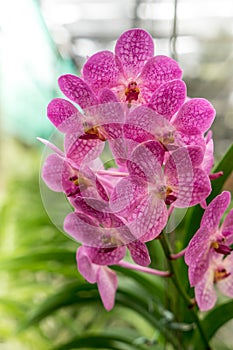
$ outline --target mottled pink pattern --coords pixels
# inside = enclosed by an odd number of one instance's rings
[[[232,216],[232,212],[229,213],[227,217],[227,221],[225,225],[224,224],[219,228],[220,220],[228,206],[230,201],[230,192],[224,191],[211,202],[205,211],[202,218],[199,230],[196,233],[191,240],[185,254],[185,261],[189,268],[189,279],[192,286],[196,285],[202,278],[205,272],[208,270],[209,262],[212,256],[230,254],[229,244],[232,244],[233,233]],[[227,229],[223,229],[226,225]]]
[[[159,114],[163,116],[167,119],[170,120],[173,115],[177,112],[184,102],[186,98],[186,86],[184,82],[180,80],[173,80],[173,81],[165,83],[158,88],[152,95],[150,100],[148,106],[153,109]]]
[[[64,95],[84,109],[91,106],[98,104],[98,100],[94,93],[88,85],[88,84],[78,77],[73,75],[68,74],[60,77],[58,81],[60,89],[64,94]]]
[[[108,267],[115,264],[127,267],[121,260],[127,258],[128,252],[136,265],[134,269],[150,273],[152,269],[144,268],[152,262],[145,242],[151,241],[158,237],[166,225],[175,208],[187,208],[199,204],[206,209],[204,213],[198,230],[190,241],[185,252],[185,261],[188,266],[188,274],[190,285],[194,288],[197,305],[204,311],[211,309],[215,305],[217,298],[215,286],[226,296],[233,297],[233,256],[230,251],[233,240],[233,208],[226,216],[220,227],[220,221],[230,202],[230,193],[225,191],[218,195],[207,207],[206,200],[211,192],[211,181],[223,173],[210,174],[214,163],[214,145],[210,129],[216,113],[210,102],[202,98],[188,98],[186,92],[186,86],[182,79],[182,71],[177,61],[162,55],[154,57],[154,41],[150,34],[143,29],[135,28],[126,31],[117,39],[114,53],[106,50],[97,53],[87,59],[81,71],[81,77],[69,74],[62,75],[58,81],[60,89],[68,100],[56,98],[51,101],[47,108],[47,114],[50,121],[64,136],[64,152],[48,140],[37,138],[55,153],[47,156],[42,169],[42,178],[50,189],[57,192],[63,192],[72,209],[64,221],[64,230],[69,236],[83,245],[77,250],[77,263],[80,274],[90,283],[96,283],[105,309],[110,311],[114,305],[117,286],[117,274]],[[158,274],[155,269],[152,274]]]
[[[162,84],[175,79],[181,79],[182,72],[177,62],[168,57],[164,56],[153,57],[154,53],[154,45],[153,40],[149,33],[142,29],[130,29],[122,34],[116,42],[115,51],[115,55],[109,51],[105,51],[99,52],[90,57],[84,65],[82,72],[84,81],[89,85],[96,94],[101,94],[101,90],[105,88],[111,89],[116,94],[118,101],[125,102],[129,101],[129,106],[133,103],[140,104],[147,103],[156,89]],[[135,83],[138,89],[136,94],[132,93],[132,97],[127,99],[127,91],[131,82]],[[181,100],[181,96],[175,98]]]
[[[210,127],[213,122],[215,115],[215,111],[212,105],[206,99],[200,98],[191,99],[183,105],[178,114],[173,122],[174,126],[179,130],[184,131],[187,133],[194,134],[203,133],[207,131]]]
[[[201,311],[207,311],[213,308],[217,300],[217,295],[214,287],[217,287],[221,293],[233,299],[233,255],[231,254],[224,259],[220,257],[211,258],[207,269],[202,278],[195,286],[195,297],[198,305]],[[218,272],[220,272],[220,278],[219,276]]]
[[[104,306],[107,311],[109,311],[114,307],[115,299],[115,295],[117,288],[118,283],[116,273],[110,269],[106,266],[95,264],[92,259],[93,251],[90,251],[90,247],[81,246],[77,251],[77,255],[76,255],[78,270],[89,283],[97,283],[100,295]]]

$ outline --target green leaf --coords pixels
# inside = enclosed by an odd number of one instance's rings
[[[233,319],[233,301],[229,301],[229,302],[223,304],[216,307],[206,315],[202,322],[205,332],[209,340],[211,339],[220,327],[221,327],[227,322],[232,319]]]
[[[79,282],[74,282],[62,288],[61,290],[47,298],[44,302],[35,309],[22,324],[19,330],[21,331],[31,326],[36,324],[43,319],[58,310],[64,307],[70,306],[75,304],[88,305],[93,302],[100,302],[98,291],[96,285],[91,285],[86,283],[82,284]],[[116,304],[130,309],[134,311],[143,318],[150,324],[161,332],[166,339],[173,345],[175,349],[182,349],[181,345],[174,335],[174,332],[169,329],[164,321],[164,315],[162,310],[157,307],[156,303],[152,301],[134,294],[133,292],[120,289],[119,288],[116,297]]]
[[[109,334],[103,333],[101,334],[87,334],[73,338],[73,339],[65,344],[55,347],[51,350],[64,350],[86,348],[95,349],[99,349],[128,350],[132,350],[136,349],[145,350],[149,348],[141,344],[137,344],[134,340],[134,338],[123,336],[118,335],[120,334]]]
[[[233,301],[232,301],[225,303],[216,307],[207,314],[201,322],[201,324],[205,333],[207,340],[210,341],[211,339],[215,334],[218,330],[222,326],[233,318]],[[197,330],[194,335],[193,341],[193,345],[195,349],[205,350],[203,347],[202,341],[198,332]]]
[[[212,181],[212,191],[210,195],[207,200],[208,203],[217,195],[222,191],[222,188],[224,184],[233,171],[233,144],[232,144],[227,151],[216,167],[214,167],[213,173],[220,172],[218,171],[223,171],[223,175],[220,177]]]

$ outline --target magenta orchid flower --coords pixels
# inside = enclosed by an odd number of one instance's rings
[[[180,79],[182,75],[182,71],[176,61],[166,56],[158,56],[154,57],[154,45],[153,40],[149,33],[141,29],[132,29],[123,33],[116,42],[115,50],[115,54],[109,51],[102,51],[97,53],[90,57],[84,65],[82,71],[83,79],[97,95],[103,89],[107,88],[112,90],[116,95],[120,102],[128,102],[130,105],[133,101],[137,103],[147,103],[151,98],[155,90],[164,83],[176,79]]]
[[[131,256],[135,263],[144,266],[148,266],[150,263],[150,257],[146,245],[136,238],[123,219],[109,212],[105,202],[91,198],[85,198],[77,196],[77,197],[73,199],[72,204],[75,207],[76,211],[67,215],[64,222],[64,228],[66,232],[79,242],[81,242],[87,246],[96,247],[103,251],[110,249],[115,250],[125,251],[126,247],[129,249]]]
[[[156,140],[162,143],[166,149],[170,150],[187,145],[199,145],[205,151],[206,145],[204,134],[209,128],[214,120],[215,111],[209,102],[204,99],[191,99],[187,102],[183,104],[185,97],[185,84],[179,80],[175,80],[161,86],[161,95],[156,92],[155,96],[156,108],[150,104],[147,106],[144,105],[134,109],[126,118],[124,129],[124,134],[125,138],[133,140],[139,143],[148,140]]]
[[[109,200],[108,199],[108,195],[104,187],[99,180],[95,173],[91,168],[92,163],[90,161],[89,166],[78,168],[77,166],[73,167],[73,162],[64,156],[62,157],[56,153],[48,156],[43,165],[42,172],[42,177],[45,182],[50,189],[56,192],[64,192],[68,198],[78,195],[88,197],[101,198],[105,201]]]
[[[107,266],[118,263],[124,256],[121,251],[117,250],[108,251],[102,252],[95,248],[81,246],[77,251],[77,255],[76,255],[78,270],[89,283],[97,283],[97,284],[101,299],[106,310],[109,311],[114,307],[116,290],[117,290],[118,282],[116,273]]]
[[[232,252],[230,246],[233,242],[233,210],[230,211],[226,217],[221,227],[219,227],[220,220],[230,203],[230,192],[224,191],[213,200],[208,206],[203,215],[199,229],[192,238],[187,248],[185,255],[185,261],[189,268],[189,279],[191,286],[194,286],[202,280],[203,276],[208,269],[212,254],[217,254],[228,255]]]
[[[156,141],[147,141],[137,146],[133,152],[131,158],[127,162],[129,176],[118,182],[110,198],[110,205],[112,210],[127,218],[130,227],[135,236],[143,241],[147,241],[157,237],[166,224],[168,216],[166,205],[172,204],[176,207],[186,207],[194,205],[198,203],[209,195],[211,189],[209,179],[205,172],[199,167],[203,159],[203,153],[200,147],[195,147],[179,148],[171,154],[166,162],[163,171],[162,166],[164,159],[165,151],[162,145]]]
[[[217,286],[219,291],[224,295],[233,298],[233,254],[230,255],[223,259],[221,256],[217,256],[214,254],[211,258],[209,262],[208,267],[201,279],[195,286],[195,298],[198,305],[201,311],[207,311],[213,308],[217,300],[217,294],[216,296],[215,286]]]

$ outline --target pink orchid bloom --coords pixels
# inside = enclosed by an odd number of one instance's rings
[[[143,241],[151,240],[155,238],[159,235],[166,224],[168,215],[166,205],[172,204],[173,206],[182,208],[195,205],[208,196],[211,190],[209,178],[203,170],[199,168],[203,158],[203,153],[200,147],[195,147],[179,148],[171,154],[166,162],[163,171],[162,167],[165,151],[162,145],[156,141],[148,141],[140,144],[136,147],[127,163],[129,175],[118,182],[110,198],[110,205],[111,209],[128,220],[129,226],[136,237]]]
[[[144,266],[148,266],[150,263],[150,257],[146,245],[139,240],[137,240],[130,230],[125,221],[119,217],[109,212],[105,202],[91,198],[85,198],[77,196],[73,199],[72,204],[75,208],[76,211],[67,215],[64,222],[64,230],[76,240],[88,246],[97,248],[104,252],[104,251],[109,249],[123,252],[126,252],[126,247],[129,249],[131,256],[135,263]]]
[[[93,106],[87,103],[87,106],[82,113],[73,105],[67,100],[59,98],[52,100],[48,106],[47,111],[48,117],[58,130],[65,133],[65,141],[64,145],[67,156],[79,164],[85,159],[87,162],[86,155],[89,160],[91,155],[93,160],[101,153],[104,147],[104,141],[110,138],[116,138],[121,136],[122,125],[125,117],[121,106],[116,100],[112,92],[106,90],[102,92],[103,102]]]
[[[116,273],[106,266],[118,263],[124,256],[120,250],[110,250],[105,252],[101,251],[96,248],[81,246],[77,251],[76,257],[78,270],[89,283],[97,283],[98,289],[104,306],[107,311],[110,311],[114,306],[115,300],[115,296],[118,284],[117,277]]]
[[[217,286],[219,290],[222,294],[227,296],[233,299],[233,254],[230,255],[223,259],[221,256],[216,256],[217,254],[212,255],[207,268],[201,279],[195,286],[195,298],[199,307],[201,311],[207,311],[214,307],[217,300],[217,294],[216,296],[215,286]]]
[[[230,202],[230,192],[225,191],[213,199],[213,200],[208,206],[203,215],[199,229],[192,238],[187,248],[185,255],[185,261],[189,268],[189,279],[191,286],[194,286],[202,280],[203,276],[208,269],[211,257],[214,254],[230,255],[231,251],[230,245],[233,243],[233,210],[230,211],[226,217],[220,228],[219,225],[221,219]]]
[[[207,100],[198,98],[190,99],[188,102],[184,103],[186,87],[184,83],[179,80],[175,80],[164,84],[154,93],[154,105],[151,103],[146,106],[140,106],[129,113],[125,120],[124,133],[125,138],[133,140],[140,143],[141,142],[154,139],[162,143],[166,149],[170,150],[187,145],[199,145],[204,151],[206,147],[206,143],[203,135],[210,127],[214,119],[215,111],[211,105]]]
[[[108,199],[108,195],[105,189],[91,168],[92,163],[87,164],[90,166],[83,166],[80,168],[72,163],[74,162],[64,156],[62,157],[56,153],[48,156],[45,161],[43,165],[42,172],[42,177],[44,181],[50,189],[56,192],[64,192],[67,196],[71,198],[77,195],[88,197],[101,198],[105,201],[109,200]]]
[[[107,88],[112,90],[116,95],[120,102],[128,102],[129,106],[132,102],[141,103],[147,103],[150,99],[156,89],[164,83],[176,79],[182,78],[182,71],[176,61],[166,56],[159,56],[153,57],[154,53],[154,45],[153,40],[149,33],[142,29],[130,29],[122,34],[117,40],[115,48],[115,54],[109,51],[102,51],[97,53],[90,57],[84,65],[82,71],[82,75],[84,80],[97,95],[103,89]],[[77,88],[81,89],[78,84]]]

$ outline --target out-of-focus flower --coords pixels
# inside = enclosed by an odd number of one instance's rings
[[[233,253],[225,258],[223,258],[220,256],[212,255],[207,268],[201,279],[195,286],[195,298],[199,307],[201,311],[206,311],[214,307],[217,300],[217,297],[215,289],[215,285],[217,286],[221,293],[229,297],[233,298]]]
[[[191,286],[194,286],[202,280],[205,273],[208,269],[212,255],[215,254],[229,255],[231,252],[230,246],[233,242],[233,210],[230,211],[226,217],[221,227],[219,227],[220,220],[228,206],[230,202],[230,192],[224,191],[211,202],[205,211],[201,221],[200,227],[191,240],[185,254],[185,261],[189,268],[189,279]]]

